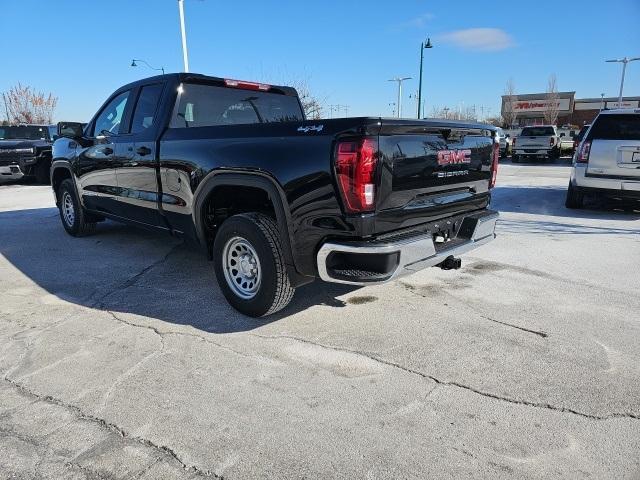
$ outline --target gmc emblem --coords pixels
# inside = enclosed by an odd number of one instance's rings
[[[467,164],[471,162],[471,149],[465,149],[463,150],[443,150],[437,151],[437,157],[438,165],[443,166],[454,164]]]

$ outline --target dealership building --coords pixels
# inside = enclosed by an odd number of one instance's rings
[[[571,125],[580,126],[591,123],[601,109],[626,108],[638,108],[640,104],[640,97],[623,97],[621,106],[619,106],[618,97],[590,98],[577,99],[574,92],[558,92],[555,100],[558,111],[557,125]],[[530,125],[537,125],[544,124],[544,114],[550,104],[546,93],[502,96],[502,111],[503,119],[510,106],[515,115],[514,126],[520,127]]]

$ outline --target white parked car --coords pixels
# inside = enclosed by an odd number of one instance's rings
[[[584,200],[586,194],[619,199],[631,199],[640,200],[640,109],[620,109],[616,110],[607,110],[600,112],[580,143],[573,159],[573,166],[565,203],[568,208],[582,208]]]
[[[511,138],[510,134],[504,132],[501,128],[497,128],[497,135],[499,139],[499,152],[501,158],[505,158],[511,154]]]
[[[561,153],[573,153],[574,147],[574,138],[576,134],[576,130],[570,129],[562,129],[558,131],[559,137],[559,141]]]
[[[540,125],[534,126],[524,127],[518,137],[513,140],[512,148],[513,152],[512,157],[512,162],[517,164],[520,160],[533,159],[543,159],[552,160],[560,156],[560,142],[556,126],[552,125]]]

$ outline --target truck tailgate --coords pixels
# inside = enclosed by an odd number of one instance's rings
[[[493,145],[493,132],[487,127],[477,124],[456,123],[420,121],[383,121],[379,138],[379,147],[382,163],[379,185],[375,229],[378,234],[488,207]]]

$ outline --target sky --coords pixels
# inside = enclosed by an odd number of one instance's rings
[[[559,91],[576,91],[576,97],[618,96],[622,66],[605,63],[604,59],[640,56],[640,0],[491,1],[383,0],[260,1],[184,0],[191,71],[215,76],[282,84],[305,82],[323,105],[348,105],[348,116],[391,116],[397,96],[397,84],[387,80],[394,77],[414,77],[404,83],[403,116],[415,116],[421,42],[430,37],[434,48],[425,51],[423,90],[427,115],[436,107],[474,106],[485,116],[498,114],[506,82],[512,77],[517,93],[545,92],[549,75],[556,74]],[[4,39],[0,64],[0,92],[20,82],[59,97],[55,120],[87,121],[112,91],[129,82],[157,73],[143,66],[130,67],[133,57],[170,72],[183,70],[177,0],[0,0],[0,33]],[[640,61],[628,65],[624,95],[640,95]]]

